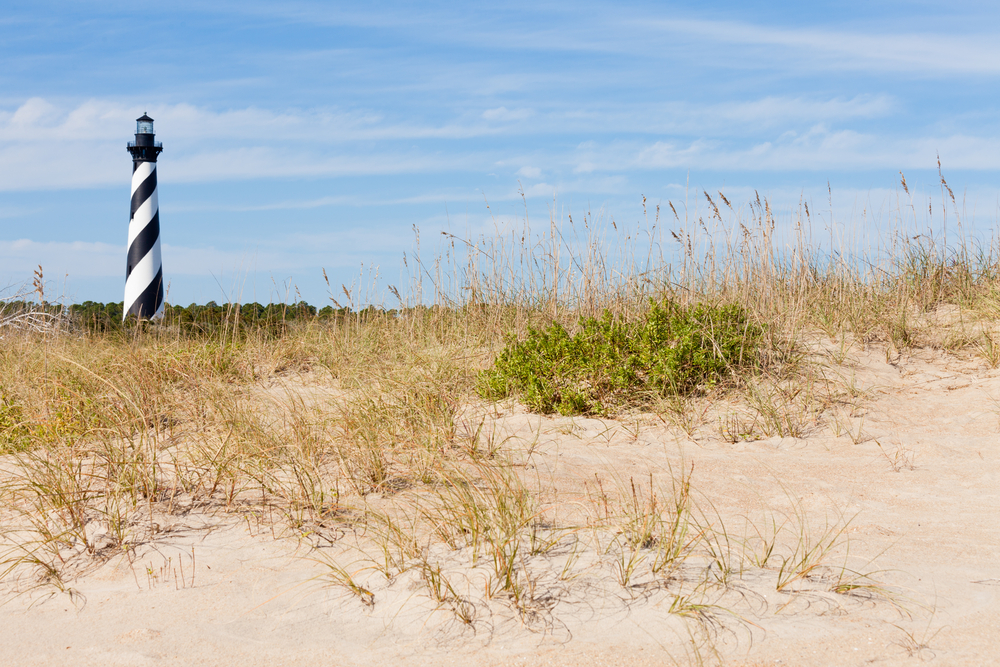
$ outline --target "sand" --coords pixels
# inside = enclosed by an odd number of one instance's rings
[[[830,569],[776,591],[777,566],[749,568],[698,598],[713,606],[704,622],[668,612],[676,592],[637,582],[628,589],[615,581],[596,553],[581,553],[578,577],[563,581],[557,575],[568,554],[558,549],[533,559],[538,578],[537,602],[529,618],[515,613],[506,599],[485,600],[479,580],[456,559],[449,575],[480,602],[476,623],[466,626],[426,595],[415,572],[388,581],[351,563],[351,551],[250,515],[219,512],[163,517],[156,537],[127,555],[118,554],[70,582],[79,597],[27,595],[11,598],[0,609],[0,665],[438,665],[659,665],[720,662],[735,665],[985,665],[1000,662],[1000,373],[977,362],[926,349],[899,356],[876,347],[856,347],[828,373],[859,394],[848,403],[831,404],[804,436],[726,442],[714,411],[690,434],[649,414],[610,420],[536,416],[510,404],[495,412],[491,423],[506,435],[508,448],[534,446],[521,472],[567,499],[586,497],[596,474],[609,485],[626,480],[664,479],[690,469],[697,498],[736,540],[777,521],[785,526],[781,540],[812,539],[839,525],[849,542],[830,560],[870,574],[877,587],[841,594],[830,591]],[[371,606],[329,580],[329,570],[316,557],[336,558],[371,588],[375,602]]]

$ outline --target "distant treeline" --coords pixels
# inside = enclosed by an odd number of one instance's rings
[[[211,332],[224,327],[236,327],[280,329],[292,322],[333,321],[351,316],[364,319],[378,313],[393,315],[395,311],[384,311],[371,307],[358,311],[328,306],[319,309],[303,301],[292,304],[221,304],[211,301],[203,305],[193,303],[188,306],[165,304],[162,325],[192,332]],[[40,304],[28,301],[10,301],[0,303],[0,315],[8,315],[26,311],[45,312],[65,320],[69,326],[97,333],[115,331],[134,326],[134,318],[130,317],[123,321],[123,302],[102,303],[91,301],[65,306],[58,304]]]

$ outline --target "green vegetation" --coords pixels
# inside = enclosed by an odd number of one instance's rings
[[[186,332],[209,332],[237,327],[279,329],[287,323],[297,321],[330,320],[346,316],[349,309],[329,306],[319,309],[305,302],[289,304],[274,303],[263,305],[258,303],[238,304],[221,304],[211,301],[203,305],[193,303],[186,307],[169,303],[165,304],[162,324],[168,327],[176,327]],[[92,333],[120,331],[135,325],[134,321],[122,319],[123,303],[117,302],[103,303],[87,301],[80,304],[72,304],[65,309],[71,324]],[[58,315],[64,313],[60,305],[51,305],[46,308],[53,314]],[[10,304],[12,310],[18,305],[25,309],[38,308],[35,303]]]
[[[606,310],[601,318],[581,318],[578,332],[571,336],[561,324],[555,323],[545,330],[530,329],[524,341],[509,340],[491,368],[480,375],[479,394],[494,399],[515,395],[534,411],[546,413],[606,415],[622,407],[639,403],[651,394],[684,395],[706,390],[729,376],[758,366],[762,330],[738,304],[713,305],[701,304],[686,306],[667,300],[661,303],[653,302],[643,318],[630,323]]]

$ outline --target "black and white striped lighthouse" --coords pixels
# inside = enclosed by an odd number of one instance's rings
[[[156,165],[157,156],[162,150],[162,143],[154,141],[153,119],[144,114],[137,119],[135,141],[129,141],[127,149],[133,159],[133,172],[131,184],[131,212],[128,233],[128,246],[123,319],[131,314],[141,318],[156,318],[162,316],[164,295],[160,245]]]

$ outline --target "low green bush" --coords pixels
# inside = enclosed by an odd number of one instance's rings
[[[582,318],[578,332],[572,335],[558,322],[543,330],[531,329],[523,342],[511,337],[491,368],[480,373],[478,389],[481,396],[494,399],[515,395],[533,411],[546,413],[606,415],[629,405],[641,404],[652,395],[691,394],[704,391],[734,374],[757,367],[763,332],[738,304],[682,306],[671,301],[653,302],[643,319],[628,323],[606,311],[601,318]]]

